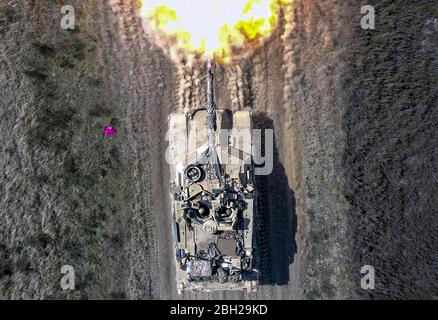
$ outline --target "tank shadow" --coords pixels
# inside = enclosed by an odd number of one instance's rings
[[[258,195],[256,204],[257,210],[255,240],[257,251],[257,267],[259,271],[259,281],[260,285],[287,285],[289,282],[289,266],[293,263],[297,248],[295,239],[296,233],[297,218],[295,210],[295,199],[293,191],[289,187],[287,177],[283,166],[280,161],[274,132],[273,147],[273,169],[270,175],[259,175],[255,177],[256,186]],[[267,114],[263,112],[253,114],[254,129],[274,129],[273,120],[269,118]],[[264,145],[264,138],[262,138],[262,149],[267,151]]]

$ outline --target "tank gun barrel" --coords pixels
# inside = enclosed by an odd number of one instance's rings
[[[208,60],[207,65],[207,97],[208,101],[207,112],[207,120],[206,118],[207,126],[208,128],[214,131],[216,131],[216,106],[214,102],[213,80],[213,77],[212,64],[211,60]]]
[[[213,82],[213,78],[212,63],[210,59],[207,64],[207,93],[208,103],[206,117],[206,121],[208,140],[208,146],[209,144],[208,153],[209,161],[221,185],[224,186],[225,184],[224,178],[222,174],[221,166],[219,160],[216,150],[216,106],[214,102]]]

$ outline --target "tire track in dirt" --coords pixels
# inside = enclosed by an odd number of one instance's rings
[[[146,60],[145,68],[140,68],[142,75],[142,84],[140,87],[140,94],[145,95],[145,102],[149,101],[149,110],[143,114],[150,129],[149,137],[152,157],[150,165],[152,169],[151,176],[151,185],[155,186],[150,192],[152,207],[150,214],[146,217],[148,228],[148,234],[153,235],[153,251],[149,258],[151,262],[151,268],[149,271],[154,275],[152,281],[159,290],[152,298],[164,298],[172,296],[172,275],[174,270],[171,269],[168,262],[169,256],[173,256],[172,252],[165,245],[165,243],[171,241],[170,224],[169,206],[167,197],[168,193],[167,185],[161,183],[165,171],[161,167],[165,165],[164,152],[164,138],[167,127],[161,124],[167,123],[167,116],[171,102],[162,94],[154,94],[164,87],[164,77],[162,73],[163,62],[161,53],[159,49],[152,46],[146,39],[133,1],[131,4],[131,13],[135,22],[134,34],[138,36],[134,39],[134,43],[137,44],[137,57],[139,66]],[[160,253],[163,249],[167,251],[168,255],[164,260]],[[151,140],[158,138],[163,143],[155,143]],[[149,60],[145,58],[150,54]],[[150,81],[152,76],[154,81]]]
[[[228,78],[227,85],[228,90],[230,97],[230,106],[228,106],[231,110],[235,111],[243,109],[245,106],[245,99],[243,91],[243,78],[242,80],[243,74],[242,69],[238,63],[225,67],[225,77]]]
[[[117,90],[126,97],[129,93],[133,98],[126,101],[125,106],[127,115],[128,147],[132,155],[133,185],[135,191],[133,195],[133,202],[130,209],[132,216],[131,215],[130,239],[127,247],[130,270],[128,275],[127,288],[128,298],[149,298],[154,295],[153,288],[149,274],[144,270],[150,270],[151,266],[149,257],[151,249],[150,243],[154,243],[149,235],[149,231],[142,213],[150,211],[150,207],[144,201],[142,196],[146,190],[141,183],[143,179],[143,169],[141,166],[141,150],[138,146],[141,141],[139,137],[141,129],[139,127],[142,123],[138,117],[135,105],[137,101],[135,84],[131,80],[134,75],[134,67],[132,61],[132,57],[126,57],[132,54],[132,39],[129,24],[133,22],[127,11],[127,8],[120,3],[111,3],[111,9],[102,1],[100,10],[106,16],[111,15],[112,8],[117,8],[114,12],[119,23],[120,29],[118,31],[122,44],[123,50],[120,52],[109,51],[107,55],[117,60],[112,63],[120,63],[123,57],[127,64],[117,75],[122,78],[120,82],[112,81],[121,85]],[[112,43],[110,39],[107,39],[108,43]],[[123,55],[119,58],[120,53]]]
[[[139,58],[150,57],[147,61],[147,71],[142,80],[150,86],[148,94],[151,101],[149,105],[151,109],[144,115],[152,131],[151,153],[152,157],[151,162],[152,169],[151,184],[155,186],[151,192],[152,200],[152,209],[154,221],[150,225],[155,231],[156,250],[154,255],[149,258],[156,262],[157,268],[153,268],[150,272],[158,271],[159,276],[153,284],[160,288],[160,293],[153,298],[167,299],[176,297],[174,256],[171,229],[172,223],[168,188],[169,176],[169,168],[164,156],[167,145],[165,138],[167,127],[167,116],[178,105],[177,86],[178,81],[176,77],[175,66],[165,57],[160,48],[156,47],[146,39],[139,19],[136,15],[137,22],[135,32],[141,35],[137,41],[141,44],[145,44],[139,52]],[[190,105],[196,97],[193,93],[194,79],[195,73],[192,68],[186,68],[188,74],[184,76],[186,83],[183,102],[185,106]],[[133,8],[133,15],[136,9]]]
[[[179,86],[178,90],[179,100],[179,108],[174,111],[180,112],[184,112],[184,110],[186,110],[190,108],[190,98],[191,92],[190,94],[191,80],[190,82],[191,77],[189,68],[185,63],[181,62],[178,66],[178,70]]]
[[[130,97],[127,102],[127,109],[128,113],[131,150],[134,155],[134,183],[136,187],[131,236],[131,243],[128,248],[131,252],[131,268],[129,286],[130,298],[153,298],[166,297],[168,289],[162,287],[167,284],[166,279],[170,271],[160,262],[160,249],[157,242],[163,221],[159,218],[163,210],[157,200],[162,198],[154,193],[164,194],[160,183],[156,184],[159,188],[151,186],[161,180],[159,167],[161,159],[152,155],[157,154],[162,154],[161,145],[153,142],[161,133],[158,129],[156,123],[162,123],[159,96],[155,93],[164,87],[162,74],[159,68],[161,61],[152,54],[152,50],[144,35],[137,13],[134,0],[127,2],[113,2],[112,5],[118,17],[120,28],[119,32],[124,47],[122,60],[128,61],[123,77],[119,83],[123,83],[126,96]],[[159,270],[167,272],[156,272]]]

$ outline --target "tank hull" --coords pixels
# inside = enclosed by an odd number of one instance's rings
[[[207,111],[203,108],[187,114],[170,114],[169,119],[169,149],[168,159],[170,163],[170,193],[172,208],[175,250],[177,287],[180,292],[184,290],[234,290],[239,289],[256,290],[258,274],[254,267],[254,258],[253,235],[255,212],[255,196],[252,157],[251,113],[247,111],[232,112],[228,110],[216,110],[217,131],[209,132],[205,122]],[[207,135],[214,134],[213,140]]]

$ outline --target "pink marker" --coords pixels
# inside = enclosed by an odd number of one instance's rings
[[[103,134],[106,136],[116,136],[117,132],[116,129],[110,126],[105,126],[104,131],[103,129]]]

